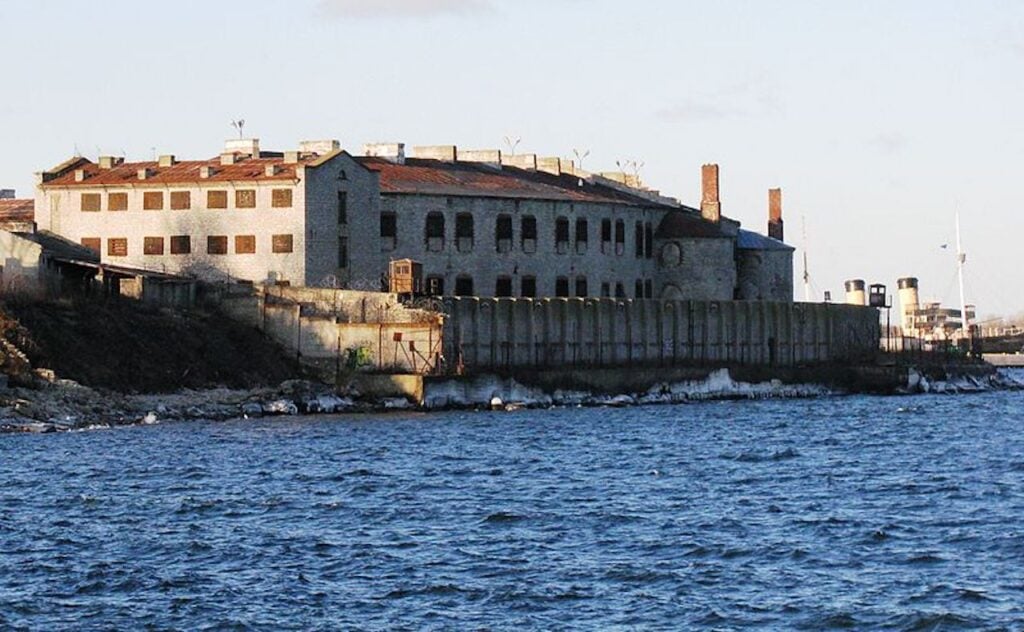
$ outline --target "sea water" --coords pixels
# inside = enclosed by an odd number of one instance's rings
[[[979,394],[712,402],[624,408],[558,408],[509,412],[444,412],[175,423],[65,434],[0,436],[0,629],[332,630],[337,629],[928,629],[1024,629],[1024,392],[992,392]]]

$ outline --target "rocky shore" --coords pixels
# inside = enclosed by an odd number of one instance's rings
[[[642,393],[605,394],[571,390],[548,393],[509,380],[483,375],[467,383],[438,382],[427,392],[422,406],[402,398],[368,398],[353,388],[338,391],[331,386],[304,380],[288,380],[275,387],[248,389],[217,388],[162,394],[125,394],[83,386],[71,380],[58,379],[52,372],[41,370],[33,386],[9,388],[0,381],[0,433],[69,431],[192,420],[220,421],[229,419],[318,414],[363,413],[412,409],[430,410],[473,409],[511,410],[560,406],[619,406],[671,404],[713,400],[808,398],[843,394],[818,385],[769,382],[754,384],[734,381],[725,369],[713,372],[707,379],[657,385]],[[987,378],[966,377],[944,381],[931,381],[913,371],[904,394],[930,393],[951,394],[1024,389],[1024,370],[1000,370]]]

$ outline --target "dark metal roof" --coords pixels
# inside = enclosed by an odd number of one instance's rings
[[[482,163],[409,158],[402,164],[390,161],[384,158],[363,156],[354,158],[369,169],[380,174],[380,193],[458,196],[470,196],[581,202],[611,203],[631,206],[675,208],[666,204],[649,199],[639,194],[633,194],[570,174],[557,175],[546,172],[522,169],[506,165],[499,167]]]
[[[664,239],[683,238],[729,238],[728,234],[724,232],[720,224],[703,219],[698,212],[691,210],[678,210],[666,214],[655,231],[655,237]]]
[[[58,258],[91,262],[99,262],[99,255],[94,251],[75,242],[48,231],[39,231],[34,233],[17,233],[20,237],[38,244],[42,247],[45,255]]]
[[[770,250],[791,251],[795,250],[795,248],[781,241],[751,231],[740,229],[737,236],[736,247],[740,249],[757,250]]]

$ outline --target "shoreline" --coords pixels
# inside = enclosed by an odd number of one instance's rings
[[[582,390],[557,389],[549,393],[540,387],[525,385],[511,378],[485,374],[466,380],[437,380],[424,395],[422,405],[404,398],[365,396],[352,388],[340,393],[328,386],[302,380],[289,380],[275,387],[248,389],[219,388],[158,394],[125,394],[89,388],[68,380],[55,380],[38,388],[14,387],[0,390],[0,434],[61,432],[190,421],[221,421],[280,416],[342,414],[353,415],[401,411],[441,412],[451,410],[498,410],[543,409],[555,407],[618,407],[764,399],[802,399],[848,395],[856,392],[810,383],[789,384],[776,380],[754,383],[733,380],[728,369],[717,369],[703,379],[658,383],[642,392],[605,394]],[[1001,370],[984,379],[968,375],[949,380],[930,380],[912,370],[906,387],[892,394],[958,394],[1024,389],[1024,376],[1017,377]]]

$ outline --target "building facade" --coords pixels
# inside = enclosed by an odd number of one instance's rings
[[[103,262],[211,279],[230,278],[263,283],[313,284],[328,279],[347,280],[347,221],[357,208],[368,214],[377,201],[373,176],[331,141],[305,142],[294,152],[261,152],[257,140],[228,141],[224,152],[214,160],[180,161],[170,155],[151,162],[128,163],[105,155],[96,163],[77,157],[39,175],[34,214],[39,229],[61,235],[96,251]]]
[[[717,165],[704,165],[701,209],[688,207],[641,186],[637,177],[621,173],[591,174],[564,160],[486,150],[459,151],[455,146],[416,147],[408,159],[403,144],[368,145],[361,156],[351,156],[335,141],[308,141],[292,152],[260,152],[258,140],[230,140],[216,159],[180,162],[170,155],[151,162],[129,163],[103,156],[96,163],[77,157],[39,175],[35,204],[37,225],[95,250],[103,261],[170,273],[268,283],[377,289],[384,288],[390,260],[411,259],[422,264],[424,290],[427,294],[494,297],[611,297],[719,300],[792,300],[792,249],[781,241],[781,201],[770,209],[769,238],[742,230],[737,222],[721,215]]]

